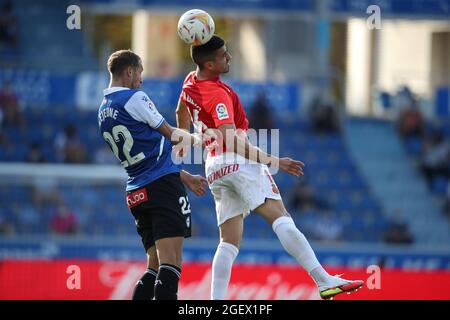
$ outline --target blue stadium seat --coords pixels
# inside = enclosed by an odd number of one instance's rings
[[[368,195],[364,197],[361,203],[362,210],[363,209],[367,211],[374,211],[379,210],[379,205],[377,201],[370,196]]]
[[[449,119],[443,122],[443,124],[442,131],[446,137],[450,137],[450,119]]]
[[[340,196],[336,204],[336,209],[341,211],[350,210],[354,207],[350,197],[346,196]]]
[[[414,137],[416,136],[407,138],[405,145],[407,153],[412,156],[417,156],[421,154],[422,150],[423,140],[418,137]]]
[[[320,198],[326,200],[346,228],[357,227],[367,230],[349,230],[348,239],[366,241],[375,241],[385,226],[385,220],[381,209],[376,200],[372,199],[364,179],[359,172],[347,150],[343,137],[338,134],[317,135],[311,131],[309,122],[299,119],[293,119],[288,123],[277,119],[280,129],[280,154],[305,161],[306,165],[304,178]],[[101,234],[109,235],[136,234],[132,216],[126,206],[124,188],[122,184],[113,185],[60,187],[60,191],[67,205],[72,208],[79,218],[84,235]],[[89,150],[95,150],[105,143],[98,132],[96,111],[74,111],[71,107],[56,109],[52,112],[33,110],[26,113],[28,125],[26,133],[16,130],[10,131],[14,138],[25,142],[22,147],[0,148],[0,161],[24,160],[28,144],[34,141],[40,142],[44,154],[49,161],[56,162],[54,143],[55,136],[63,130],[65,125],[69,123],[76,124],[80,138]],[[189,196],[191,203],[193,224],[201,236],[217,238],[218,234],[213,197],[209,193],[204,197],[197,197],[189,192]],[[270,238],[274,236],[271,229],[262,218],[253,213],[245,222],[245,237],[250,238]],[[287,206],[289,207],[288,199],[293,188],[300,180],[285,173],[278,173],[274,177],[284,197]],[[307,234],[309,225],[313,224],[319,210],[303,213],[295,212],[289,208],[297,225]],[[42,214],[43,219],[35,228],[23,227],[23,231],[45,232],[49,219],[56,208],[46,208]],[[0,189],[0,199],[15,199],[19,202],[26,190],[12,187],[11,190]],[[0,213],[14,220],[20,216],[21,208],[5,206]],[[194,174],[204,175],[204,165],[183,165],[184,169]],[[439,191],[443,193],[443,182],[440,182]],[[173,120],[174,114],[170,112],[169,121]]]
[[[441,196],[445,196],[447,192],[447,187],[449,183],[449,179],[447,177],[443,176],[436,176],[438,177],[434,177],[432,181],[432,191]]]

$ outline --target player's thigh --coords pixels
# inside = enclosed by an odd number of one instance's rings
[[[158,256],[157,255],[156,246],[154,245],[147,250],[147,268],[152,268],[150,269],[158,270],[159,266]]]
[[[285,207],[282,200],[274,199],[267,198],[265,202],[254,210],[260,215],[261,215],[271,226],[274,221],[280,217],[284,216],[291,217],[285,208]]]
[[[216,213],[218,227],[226,221],[239,215],[246,214],[249,212],[248,205],[242,197],[236,191],[233,186],[225,184],[220,184],[219,186],[215,185],[211,188],[212,193],[214,197]]]
[[[150,193],[153,197],[149,212],[152,216],[152,232],[156,247],[158,258],[160,264],[166,263],[170,264],[181,265],[182,247],[182,239],[191,236],[191,211],[189,201],[186,192],[178,174],[171,174],[161,178],[150,186]]]
[[[139,207],[137,208],[132,208],[131,211],[133,215],[135,220],[136,228],[137,232],[141,238],[141,240],[147,255],[147,265],[151,268],[157,267],[154,269],[158,268],[157,258],[155,248],[155,243],[153,231],[153,220],[152,214],[149,213],[148,210]]]
[[[240,247],[240,243],[242,238],[243,228],[243,216],[244,215],[240,214],[223,222],[219,227],[220,233],[220,242],[226,242],[232,244],[238,248]]]
[[[182,259],[182,249],[184,237],[170,237],[166,238],[156,240],[155,245],[158,258],[160,264],[171,264],[176,266],[181,267]]]

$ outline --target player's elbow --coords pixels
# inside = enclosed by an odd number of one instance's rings
[[[182,109],[180,105],[178,105],[176,109],[176,114],[177,116],[181,116],[184,115],[184,111],[186,111]]]

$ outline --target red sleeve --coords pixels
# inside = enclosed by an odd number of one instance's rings
[[[215,124],[216,128],[220,127],[221,125],[228,124],[234,124],[234,109],[232,99],[224,90],[220,90],[222,91],[217,92],[211,100],[210,104],[210,112]]]

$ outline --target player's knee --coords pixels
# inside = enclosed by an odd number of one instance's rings
[[[221,243],[227,243],[232,245],[238,249],[238,250],[240,249],[241,235],[221,235],[220,242]]]
[[[218,246],[218,250],[220,250],[228,252],[232,258],[233,262],[237,255],[238,255],[239,251],[240,248],[232,243],[224,241],[221,241]]]
[[[182,242],[174,241],[171,242],[165,241],[164,244],[160,241],[157,246],[159,265],[166,264],[172,265],[181,266],[182,258]]]
[[[158,251],[159,265],[166,264],[181,266],[182,254],[182,248],[176,247],[170,248],[172,249],[167,248]]]
[[[221,230],[220,235],[220,242],[223,243],[227,243],[231,244],[237,248],[238,248],[239,250],[242,237],[242,230],[237,230],[229,228],[225,230]]]
[[[296,226],[295,223],[291,217],[286,216],[282,216],[276,219],[275,219],[271,225],[274,232],[277,233],[279,229],[280,230],[295,230],[296,232],[300,232]]]

